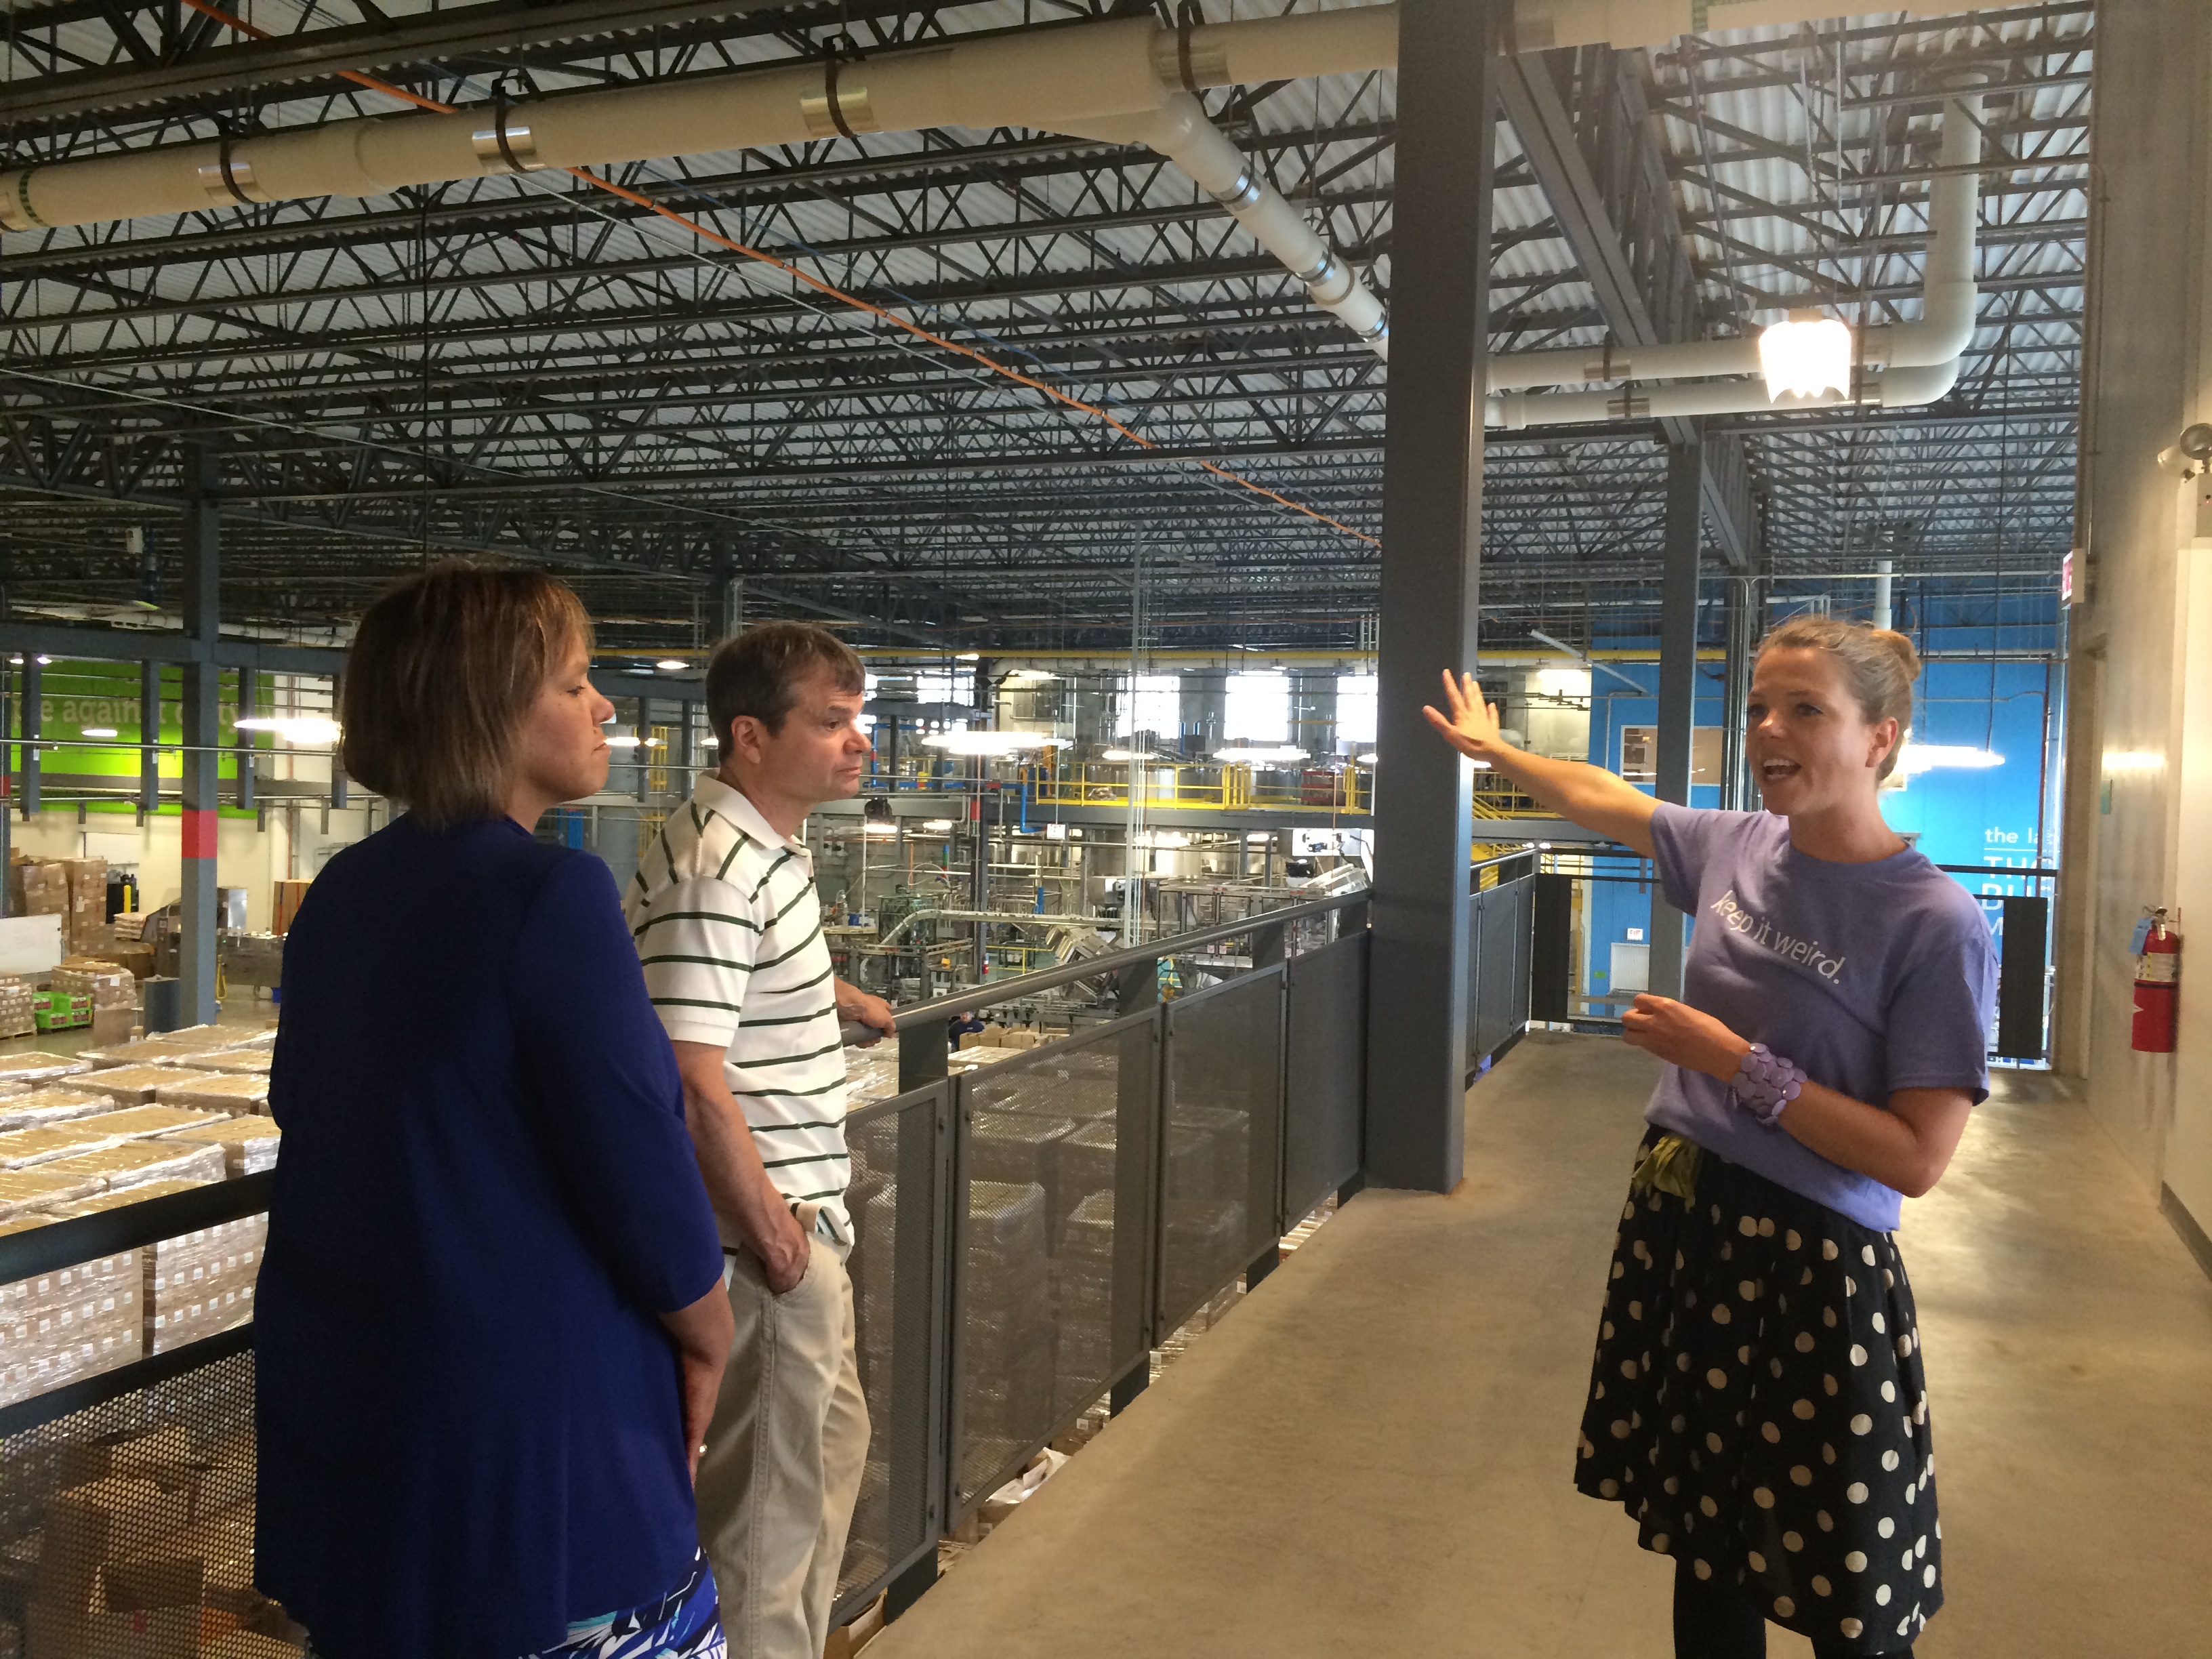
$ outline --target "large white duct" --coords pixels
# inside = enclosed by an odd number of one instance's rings
[[[1947,396],[1957,380],[1960,359],[1973,337],[1978,295],[1974,279],[1982,106],[1978,92],[1962,91],[1942,106],[1938,173],[1931,184],[1921,318],[1914,322],[1863,330],[1856,336],[1856,389],[1777,403],[1758,377],[1761,369],[1756,337],[1653,347],[1606,347],[1501,355],[1490,361],[1486,423],[1512,428],[1868,404],[1887,408],[1917,407]],[[1529,386],[1606,381],[1627,382],[1623,391],[1525,395]],[[1662,383],[1695,379],[1708,383],[1688,386]]]
[[[861,59],[833,59],[443,112],[410,112],[304,129],[0,171],[0,228],[23,231],[322,196],[369,197],[416,186],[549,167],[599,167],[649,159],[781,145],[860,132],[1014,126],[1149,143],[1188,168],[1331,309],[1380,351],[1385,340],[1380,306],[1279,197],[1259,182],[1188,95],[1201,88],[1394,69],[1397,59],[1397,8],[1385,4],[1165,30],[1148,16],[953,42]],[[1870,0],[1518,0],[1509,51],[1604,42],[1624,47],[1660,44],[1686,33],[1872,14]]]

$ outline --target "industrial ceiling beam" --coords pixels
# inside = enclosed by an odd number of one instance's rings
[[[1703,337],[1697,273],[1675,212],[1664,160],[1653,143],[1642,82],[1628,56],[1599,47],[1504,58],[1498,65],[1498,89],[1505,112],[1612,335],[1628,346],[1673,343]],[[1729,565],[1741,572],[1755,567],[1760,550],[1759,523],[1748,462],[1740,441],[1722,434],[1705,446],[1701,496],[1705,520]],[[1670,446],[1695,445],[1696,422],[1672,417],[1660,422]],[[1571,112],[1559,84],[1563,75],[1578,88],[1580,108]]]

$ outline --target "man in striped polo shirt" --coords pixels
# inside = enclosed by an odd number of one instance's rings
[[[775,622],[725,641],[708,664],[706,700],[720,757],[647,852],[625,904],[650,994],[677,1053],[694,1145],[722,1231],[737,1336],[698,1469],[696,1492],[702,1543],[716,1574],[731,1659],[819,1659],[866,1456],[869,1428],[856,1366],[853,1292],[843,1263],[852,1243],[840,1016],[890,1031],[889,1006],[833,978],[802,823],[817,804],[855,794],[872,746],[860,723],[866,681],[860,660],[833,635],[805,624]]]

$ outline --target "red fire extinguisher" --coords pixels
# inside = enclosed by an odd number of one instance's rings
[[[2176,1046],[2181,940],[2178,933],[2166,925],[2166,908],[2156,906],[2151,911],[2135,979],[2131,1047],[2140,1053],[2172,1053]]]

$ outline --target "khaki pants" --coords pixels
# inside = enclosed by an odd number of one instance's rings
[[[811,1239],[811,1260],[801,1283],[781,1297],[768,1292],[758,1261],[742,1250],[728,1255],[728,1290],[736,1324],[735,1340],[698,1469],[696,1496],[702,1542],[715,1574],[730,1659],[821,1659],[869,1439],[866,1409],[856,1368],[854,1291],[837,1253],[818,1239]]]

